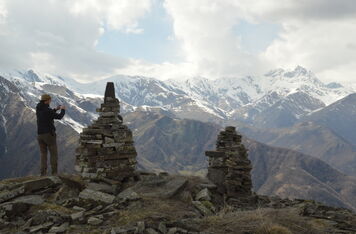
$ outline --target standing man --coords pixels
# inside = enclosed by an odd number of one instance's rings
[[[36,107],[36,111],[38,131],[38,142],[40,147],[41,159],[41,176],[45,176],[47,173],[47,151],[51,152],[50,153],[50,162],[52,171],[52,175],[57,175],[58,171],[57,166],[58,154],[57,150],[56,135],[55,131],[56,131],[54,124],[54,119],[62,119],[65,114],[65,106],[58,106],[54,109],[51,109],[49,106],[51,102],[51,96],[47,94],[43,94],[40,101]],[[61,110],[59,114],[56,111]]]

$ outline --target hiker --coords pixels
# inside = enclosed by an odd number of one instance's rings
[[[41,176],[45,176],[47,173],[47,151],[51,152],[50,153],[50,162],[52,171],[52,175],[57,175],[58,171],[57,164],[58,156],[56,138],[56,132],[55,134],[56,129],[54,125],[54,119],[62,119],[65,114],[65,106],[60,105],[53,109],[50,108],[51,96],[47,94],[43,94],[40,101],[36,107],[37,125],[38,129],[37,134],[38,132],[38,141],[40,149],[41,158],[41,162],[40,169]],[[61,110],[59,114],[56,111]]]

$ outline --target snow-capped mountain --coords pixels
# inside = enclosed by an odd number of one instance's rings
[[[78,129],[87,124],[96,116],[95,107],[101,100],[107,80],[115,83],[117,97],[121,100],[123,111],[133,110],[139,107],[148,108],[158,108],[168,111],[181,118],[189,118],[222,123],[228,121],[238,121],[261,127],[284,127],[292,125],[302,117],[321,109],[354,92],[353,88],[347,88],[338,83],[324,84],[311,72],[299,66],[292,70],[277,69],[267,73],[261,77],[255,77],[251,76],[211,80],[201,77],[191,78],[183,81],[171,80],[162,81],[157,79],[139,76],[130,76],[116,75],[102,80],[85,83],[81,83],[69,78],[46,74],[41,74],[32,70],[26,71],[2,72],[0,75],[16,85],[29,106],[34,107],[41,93],[46,92],[55,94],[55,103],[65,103],[71,108],[65,121],[69,124]]]

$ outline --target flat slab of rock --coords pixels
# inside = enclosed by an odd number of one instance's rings
[[[87,222],[88,222],[89,225],[95,225],[93,226],[99,225],[104,222],[103,221],[103,220],[96,217],[90,217]]]
[[[123,201],[132,201],[139,200],[141,197],[131,188],[129,188],[123,191],[119,194],[118,193],[117,199]]]
[[[69,227],[69,223],[66,222],[59,226],[54,226],[50,229],[48,233],[63,233],[68,230]]]
[[[87,187],[89,189],[102,192],[112,194],[116,193],[115,192],[115,191],[113,187],[109,185],[101,183],[90,182]]]
[[[89,189],[84,189],[81,193],[80,191],[79,197],[83,199],[94,200],[92,201],[102,202],[108,204],[110,204],[114,202],[115,198],[115,196],[105,193],[102,192]]]
[[[73,221],[78,220],[84,217],[84,211],[79,211],[81,212],[73,213],[71,216],[71,218]]]
[[[9,200],[21,195],[24,194],[25,190],[24,187],[20,187],[12,190],[5,190],[1,192],[0,193],[0,203],[2,203]]]
[[[23,183],[24,189],[25,189],[25,193],[30,193],[39,190],[56,185],[61,183],[61,180],[57,177],[44,177],[42,178],[36,179],[27,181]]]
[[[46,223],[32,227],[31,227],[29,231],[30,233],[34,233],[44,229],[48,229],[49,227],[53,225],[53,222],[48,222]]]
[[[180,192],[186,185],[188,181],[188,180],[183,177],[173,177],[159,178],[159,184],[156,184],[158,180],[154,177],[152,177],[152,182],[151,184],[149,180],[146,180],[142,182],[137,183],[136,185],[132,187],[133,190],[137,192],[140,196],[145,197],[166,198],[170,198],[174,196]]]
[[[45,202],[42,196],[38,195],[28,195],[26,196],[22,196],[15,199],[10,202],[15,203],[23,203],[33,205],[39,205]]]

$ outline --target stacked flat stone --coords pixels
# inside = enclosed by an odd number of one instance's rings
[[[237,134],[235,127],[230,126],[225,128],[225,130],[220,132],[218,136],[217,143],[215,151],[207,151],[205,155],[209,157],[208,178],[217,185],[218,191],[225,195],[227,199],[234,198],[232,199],[250,197],[252,194],[252,186],[251,175],[250,173],[252,168],[250,160],[248,158],[247,150],[241,142],[241,135]]]
[[[131,130],[124,124],[120,115],[120,102],[115,96],[114,84],[112,82],[108,82],[106,88],[104,102],[96,111],[100,113],[98,119],[91,125],[83,129],[83,131],[80,135],[79,146],[76,151],[76,171],[86,178],[104,178],[113,179],[118,181],[122,181],[128,178],[135,176],[136,158],[137,154],[135,149]]]

